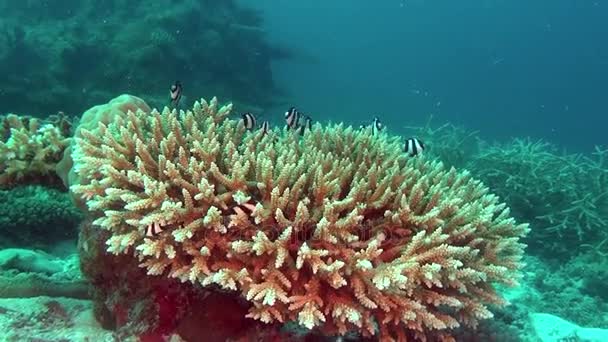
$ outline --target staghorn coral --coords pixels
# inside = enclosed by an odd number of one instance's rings
[[[606,158],[608,151],[597,147],[594,158],[576,154],[560,153],[557,147],[547,142],[527,139],[514,139],[510,143],[486,145],[468,162],[467,167],[511,206],[515,217],[528,219],[533,227],[530,239],[531,249],[538,250],[550,257],[558,255],[571,255],[580,251],[581,244],[591,247],[608,238],[608,164]]]
[[[493,316],[486,305],[504,303],[492,287],[494,283],[515,285],[524,246],[518,240],[528,232],[526,224],[516,224],[505,205],[467,173],[445,168],[438,162],[402,156],[399,141],[384,135],[379,138],[339,125],[322,128],[318,125],[301,137],[288,131],[248,132],[239,121],[228,119],[232,105],[220,106],[215,98],[208,103],[201,99],[191,111],[130,112],[108,124],[100,123],[95,135],[84,128],[75,143],[74,168],[84,182],[72,185],[72,190],[87,200],[88,209],[97,217],[94,224],[112,232],[107,241],[109,253],[135,255],[150,275],[165,275],[205,286],[216,285],[224,289],[238,291],[252,304],[248,316],[266,323],[296,320],[302,325],[331,335],[355,331],[367,336],[380,334],[383,339],[434,338],[451,341],[450,329],[461,326],[475,327],[478,321]]]
[[[21,117],[13,114],[0,117],[0,170],[0,188],[12,187],[20,183],[36,182],[50,184],[59,184],[55,168],[62,156],[64,150],[70,143],[69,135],[72,124],[64,117],[60,116],[55,118],[53,122],[44,122],[38,119],[25,116]]]
[[[608,236],[608,149],[597,146],[591,154],[566,153],[550,142],[528,138],[517,138],[503,143],[489,143],[476,136],[476,132],[448,124],[437,127],[431,127],[432,116],[424,127],[404,127],[427,143],[425,154],[438,157],[444,164],[468,169],[497,195],[508,204],[515,218],[530,223],[533,228],[529,237],[528,252],[552,259],[563,256],[572,257],[579,253],[581,248],[593,250],[600,255],[606,255]]]

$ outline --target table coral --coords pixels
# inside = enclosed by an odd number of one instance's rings
[[[343,334],[353,330],[365,336],[378,335],[384,339],[453,340],[450,330],[460,326],[475,327],[479,320],[493,317],[487,305],[504,303],[492,287],[496,283],[515,285],[524,246],[519,240],[528,232],[527,224],[518,224],[509,216],[509,209],[468,173],[444,168],[440,162],[403,155],[398,139],[338,125],[316,126],[302,136],[278,128],[266,135],[260,131],[248,132],[239,121],[228,118],[232,105],[219,106],[215,98],[208,102],[201,100],[190,111],[132,112],[107,124],[100,123],[95,134],[83,128],[73,151],[74,168],[84,182],[72,185],[72,191],[86,199],[88,208],[96,218],[94,224],[111,232],[106,244],[110,253],[134,255],[150,275],[162,275],[205,286],[213,285],[240,293],[251,304],[248,317],[268,323],[294,321],[327,334]]]

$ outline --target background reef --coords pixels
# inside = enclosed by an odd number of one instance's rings
[[[423,127],[406,127],[405,130],[430,142],[428,152],[449,165],[469,170],[487,185],[509,205],[515,217],[531,223],[531,232],[527,239],[528,247],[527,252],[554,263],[572,258],[589,251],[605,257],[608,251],[608,148],[597,146],[590,154],[568,153],[560,150],[557,145],[543,140],[533,140],[529,138],[516,138],[500,142],[490,142],[479,137],[478,132],[449,124],[434,127],[430,121]]]
[[[151,103],[166,104],[169,86],[178,79],[184,84],[186,94],[212,93],[232,98],[237,103],[263,107],[271,102],[271,97],[276,94],[269,63],[273,57],[286,57],[285,52],[269,45],[261,28],[262,18],[254,11],[238,6],[235,1],[162,0],[149,2],[119,0],[99,1],[52,0],[43,2],[35,1],[1,2],[0,8],[3,18],[0,24],[0,73],[4,76],[0,93],[0,112],[26,112],[32,114],[63,112],[76,116],[95,104],[104,102],[120,93],[128,92],[144,96]]]

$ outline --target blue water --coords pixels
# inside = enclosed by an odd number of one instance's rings
[[[594,145],[607,145],[608,106],[608,1],[561,0],[409,1],[318,0],[298,1],[249,0],[243,2],[261,10],[265,19],[264,26],[272,42],[294,49],[297,59],[276,61],[273,66],[274,79],[304,111],[331,116],[333,120],[358,121],[379,115],[394,132],[399,133],[403,126],[424,124],[431,113],[437,125],[447,121],[481,131],[483,138],[500,140],[515,136],[529,136],[547,139],[572,151],[590,151]]]

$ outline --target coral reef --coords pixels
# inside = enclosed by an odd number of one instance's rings
[[[551,313],[584,326],[608,328],[608,296],[605,290],[608,279],[608,260],[599,257],[591,252],[579,255],[566,263],[551,265],[543,263],[540,258],[529,257],[529,265],[531,270],[527,276],[535,291],[530,290],[525,299],[526,306],[533,308],[537,311]]]
[[[160,0],[150,3],[116,0],[103,1],[81,0],[42,2],[33,1],[0,3],[0,10],[4,19],[0,25],[0,73],[5,76],[0,94],[0,112],[8,110],[38,113],[61,111],[74,114],[125,91],[142,95],[158,104],[166,104],[169,86],[178,78],[185,86],[185,95],[203,92],[231,95],[241,103],[268,103],[276,93],[269,64],[276,54],[266,40],[266,36],[261,27],[261,17],[254,11],[243,7],[234,0],[219,1],[182,1]]]
[[[451,341],[450,330],[459,326],[475,327],[479,320],[492,317],[487,305],[504,303],[494,290],[494,284],[515,285],[524,245],[518,241],[528,232],[526,224],[516,224],[507,207],[466,172],[445,169],[441,163],[403,155],[397,138],[379,137],[339,125],[315,128],[301,136],[288,131],[248,132],[239,121],[227,119],[232,105],[220,106],[215,98],[208,103],[202,100],[185,113],[167,109],[160,113],[131,112],[106,124],[100,123],[95,134],[83,128],[75,142],[74,169],[82,181],[70,188],[85,199],[98,227],[108,230],[108,252],[136,256],[149,275],[164,275],[178,280],[238,292],[251,304],[247,316],[267,323],[293,321],[330,335],[356,331],[367,337],[378,333],[384,338],[435,338]]]
[[[505,142],[491,144],[480,139],[467,142],[476,148],[456,158],[450,153],[455,142],[465,141],[475,133],[460,129],[452,129],[450,124],[434,128],[428,126],[415,127],[413,131],[427,142],[429,153],[449,162],[465,167],[486,184],[509,205],[516,219],[531,222],[531,233],[526,237],[528,257],[524,260],[527,264],[523,288],[517,299],[508,298],[514,304],[497,312],[496,322],[502,321],[501,312],[516,317],[515,322],[529,321],[528,312],[542,312],[554,314],[583,326],[608,328],[608,301],[604,285],[608,279],[606,260],[608,253],[608,166],[606,162],[608,150],[598,147],[592,153],[578,154],[561,151],[553,143],[529,139],[515,139]],[[501,323],[514,327],[513,320]],[[530,331],[520,335],[536,335]],[[505,331],[503,326],[493,331]],[[528,329],[532,330],[532,323],[528,323]]]
[[[471,132],[461,127],[445,124],[437,128],[430,126],[430,120],[425,127],[405,127],[410,132],[428,143],[426,153],[438,158],[446,164],[469,170],[509,205],[515,218],[531,223],[531,233],[528,237],[528,252],[552,261],[563,257],[570,258],[583,251],[594,251],[599,255],[608,256],[608,149],[598,147],[590,154],[567,153],[559,150],[556,145],[545,141],[519,138],[500,143],[489,143],[478,137],[476,132]]]
[[[55,172],[56,165],[62,157],[64,151],[70,142],[71,121],[63,116],[56,116],[44,121],[26,116],[18,116],[14,114],[0,116],[0,188],[6,188],[25,183],[40,183],[55,186],[61,184]]]
[[[0,190],[0,248],[5,247],[25,246],[37,248],[45,248],[54,243],[65,240],[77,238],[77,226],[83,215],[73,204],[68,193],[60,191],[54,188],[49,188],[36,185],[32,186],[17,187],[9,190]]]
[[[206,341],[276,341],[287,340],[296,342],[301,341],[290,334],[279,331],[279,326],[270,326],[245,318],[248,308],[245,302],[232,295],[211,289],[196,287],[182,283],[178,279],[147,275],[146,270],[139,267],[139,262],[130,255],[115,255],[107,253],[105,243],[111,232],[94,227],[89,219],[81,224],[79,243],[80,263],[83,273],[92,284],[93,306],[94,315],[104,328],[113,330],[120,339],[136,338],[140,341],[165,341],[169,335],[180,336],[179,341],[197,341],[204,335]]]
[[[608,238],[608,165],[606,159],[608,151],[597,148],[594,159],[578,154],[567,154],[558,152],[555,146],[543,141],[532,141],[528,139],[516,139],[508,143],[500,144],[486,145],[468,161],[467,167],[510,205],[516,217],[531,222],[532,229],[529,239],[530,251],[542,253],[547,256],[566,255],[572,256],[579,252],[582,244],[591,247]]]
[[[125,116],[128,111],[133,111],[142,110],[149,113],[151,110],[147,104],[141,99],[131,95],[124,94],[110,100],[109,102],[99,105],[94,106],[84,112],[79,120],[78,125],[75,127],[73,136],[80,137],[80,131],[84,128],[91,132],[95,132],[99,123],[107,124],[119,116]],[[57,165],[56,172],[67,188],[71,184],[80,183],[72,169],[73,165],[72,156],[72,148],[70,144],[65,150],[62,158]],[[80,204],[76,198],[75,203]]]

